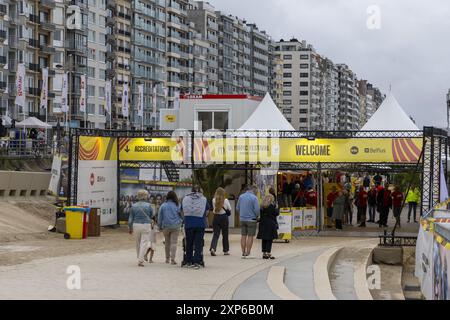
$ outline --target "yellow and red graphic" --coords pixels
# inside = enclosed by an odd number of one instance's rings
[[[170,161],[183,163],[187,161],[188,157],[184,140],[181,136],[177,138],[119,138],[119,157],[121,161]]]
[[[399,138],[395,139],[392,139],[392,151],[394,162],[406,163],[409,162],[416,162],[419,160],[421,153],[421,145],[420,147],[410,138]]]
[[[117,139],[108,137],[96,137],[80,136],[79,145],[79,152],[78,156],[79,160],[90,161],[113,160],[117,160]]]

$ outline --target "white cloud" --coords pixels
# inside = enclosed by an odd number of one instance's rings
[[[446,106],[445,97],[450,85],[450,10],[448,0],[435,0],[426,2],[422,0],[245,0],[209,0],[218,9],[256,23],[261,30],[266,30],[275,40],[295,38],[306,40],[314,46],[318,52],[330,58],[337,63],[346,62],[360,78],[367,79],[386,92],[391,84],[394,93],[405,110],[414,117],[419,125],[446,126]],[[366,22],[368,17],[366,10],[371,5],[378,5],[381,10],[381,30],[368,30]]]

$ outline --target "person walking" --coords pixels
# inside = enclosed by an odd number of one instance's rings
[[[393,214],[396,221],[396,226],[397,224],[400,229],[401,227],[401,214],[404,197],[404,194],[400,191],[400,187],[396,186],[394,190],[394,192],[392,192],[392,200]]]
[[[375,221],[376,209],[376,205],[377,199],[376,201],[377,193],[376,186],[372,186],[368,193],[368,200],[369,214],[369,218],[368,222],[372,222],[373,224]]]
[[[387,223],[388,219],[389,211],[392,205],[392,201],[391,192],[389,189],[389,185],[390,184],[386,183],[385,187],[381,187],[378,192],[377,197],[377,206],[378,210],[380,213],[380,217],[379,222],[378,220],[379,227],[387,227]]]
[[[188,267],[192,267],[195,269],[199,269],[202,264],[203,266],[203,257],[204,235],[207,224],[206,218],[209,207],[207,200],[203,195],[199,186],[195,185],[192,189],[192,192],[183,198],[181,210],[184,217],[186,241],[186,258],[185,265]]]
[[[153,211],[150,204],[147,202],[149,193],[145,190],[139,190],[137,194],[137,198],[138,202],[134,203],[131,207],[130,212],[128,223],[129,229],[129,233],[135,235],[136,243],[136,249],[138,261],[138,266],[143,268],[146,255],[150,246],[150,234],[151,220],[153,217]]]
[[[416,216],[417,210],[417,206],[420,201],[421,195],[420,191],[418,187],[414,187],[409,189],[406,197],[406,201],[408,204],[408,223],[410,223],[411,213],[413,212],[414,223],[417,223]]]
[[[256,234],[256,228],[257,220],[260,214],[260,208],[258,200],[256,196],[257,190],[257,186],[249,186],[246,192],[239,197],[236,208],[239,212],[241,228],[241,239],[242,259],[254,258],[250,255],[253,243],[253,239]]]
[[[261,212],[260,216],[259,227],[257,238],[262,240],[262,247],[263,259],[276,259],[271,255],[273,240],[278,238],[278,234],[277,229],[278,229],[277,216],[279,215],[279,211],[276,206],[275,199],[272,194],[269,194],[264,197],[262,204]]]
[[[317,207],[317,192],[311,187],[310,187],[306,194],[306,205],[310,207]]]
[[[333,219],[335,220],[336,230],[338,231],[342,230],[342,221],[344,217],[344,215],[346,204],[346,197],[345,192],[347,191],[338,191],[335,199],[333,202]]]
[[[226,191],[222,188],[218,188],[215,193],[212,203],[214,216],[213,221],[213,237],[211,243],[210,250],[211,256],[216,256],[216,252],[218,240],[221,232],[222,234],[222,241],[223,251],[224,255],[229,255],[229,215],[231,215],[231,205],[229,201],[226,197]]]
[[[181,215],[179,201],[177,196],[174,191],[169,191],[166,197],[166,200],[160,207],[157,220],[159,229],[163,232],[164,237],[165,253],[166,263],[170,263],[173,265],[177,264],[175,259],[176,255],[179,234],[183,221]]]
[[[368,194],[365,190],[365,186],[360,186],[359,191],[357,197],[357,207],[359,220],[360,222],[359,227],[366,227],[366,216],[367,212]]]

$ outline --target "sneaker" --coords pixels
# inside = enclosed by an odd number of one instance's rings
[[[247,254],[246,256],[246,254],[242,254],[241,258],[244,259],[246,259]]]
[[[246,258],[244,259],[255,259],[255,257],[250,255],[248,255],[244,257]]]
[[[226,256],[229,256],[231,254],[228,252],[224,252],[225,257]]]
[[[211,256],[216,256],[215,250],[213,249],[210,250]]]
[[[144,263],[143,262],[139,262],[138,265],[138,267],[144,267]]]
[[[196,270],[200,269],[200,265],[198,264],[194,264],[193,267],[193,269],[197,269]]]
[[[170,263],[170,259],[166,258],[166,259],[165,263],[168,264]]]
[[[273,257],[270,253],[268,256],[269,259],[273,260],[276,258],[274,257]]]
[[[171,265],[176,265],[177,264],[175,260],[172,260],[171,263]]]
[[[263,254],[263,257],[261,258],[265,259],[269,259],[269,256],[267,254]]]

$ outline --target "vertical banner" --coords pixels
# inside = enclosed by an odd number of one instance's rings
[[[177,89],[174,94],[175,98],[174,103],[174,109],[179,109],[180,107],[180,93]]]
[[[153,102],[152,100],[153,108],[153,116],[155,119],[155,125],[156,123],[157,106],[157,84],[154,84],[153,89],[153,98],[152,96]]]
[[[26,103],[25,98],[25,91],[24,93],[25,87],[25,66],[23,63],[19,63],[17,68],[16,85],[17,91],[15,100],[15,104],[20,106],[24,108]]]
[[[57,196],[59,191],[58,188],[61,175],[62,159],[63,158],[59,155],[55,155],[53,158],[51,173],[51,177],[48,190],[52,195]]]
[[[111,80],[108,80],[105,85],[105,111],[109,114],[111,114]]]
[[[80,111],[84,113],[86,112],[86,75],[81,75],[80,78],[80,101],[79,103]]]
[[[42,86],[40,100],[40,108],[43,109],[47,109],[48,99],[48,68],[43,68],[42,71]]]
[[[127,118],[129,117],[129,103],[128,99],[129,95],[129,88],[128,84],[124,84],[123,86],[122,101],[122,115]]]
[[[138,86],[138,94],[139,92],[138,101],[138,116],[142,118],[143,118],[144,114],[144,86],[145,85],[141,84],[139,85]]]
[[[61,104],[61,108],[62,112],[67,113],[69,109],[68,98],[68,72],[66,72],[63,74],[62,85],[62,89]]]

